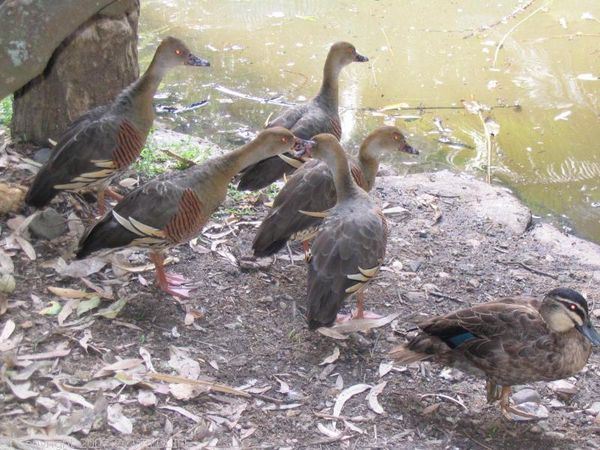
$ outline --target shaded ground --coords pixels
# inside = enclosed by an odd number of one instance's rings
[[[505,190],[445,173],[378,180],[376,193],[388,207],[400,207],[392,214],[385,269],[367,291],[368,308],[384,314],[399,313],[399,317],[386,326],[338,340],[307,331],[303,316],[306,269],[297,246],[293,265],[285,253],[249,269],[250,243],[258,221],[267,212],[256,195],[226,205],[239,211],[235,218],[222,211],[193,246],[181,246],[170,253],[178,261],[171,267],[197,281],[191,300],[179,302],[154,289],[151,272],[134,272],[148,262],[143,252],[131,252],[86,276],[86,282],[47,265],[73,248],[73,234],[48,242],[22,237],[32,243],[38,259],[29,260],[10,226],[2,226],[3,253],[12,257],[16,287],[0,320],[3,382],[0,392],[0,428],[4,444],[27,448],[40,439],[74,446],[112,448],[224,448],[235,447],[256,448],[599,448],[600,422],[588,408],[600,398],[598,355],[593,355],[586,369],[574,378],[575,395],[559,395],[542,383],[534,384],[550,414],[547,420],[522,425],[503,420],[496,405],[485,405],[484,382],[428,363],[390,369],[387,351],[402,341],[418,319],[508,294],[541,294],[558,285],[577,288],[593,301],[600,287],[600,268],[558,253],[541,241],[537,224],[523,232],[529,215]],[[77,302],[51,294],[49,285],[94,293],[90,286],[110,291],[115,300],[128,300],[115,319],[93,315],[112,304],[108,300],[77,318]],[[331,427],[334,405],[341,391],[358,384],[376,385],[387,382],[378,398],[384,414],[376,414],[365,399],[369,389],[347,400],[334,432]],[[246,396],[215,392],[193,392],[189,385],[169,384],[153,378],[152,372],[191,378],[208,377],[221,384],[240,389]],[[491,221],[478,205],[487,205],[494,195],[503,213]],[[56,208],[66,217],[70,208],[63,196]],[[4,177],[25,178],[26,172],[6,170]],[[99,370],[119,360],[135,360],[110,370]],[[40,314],[53,300],[62,306],[62,317],[57,306]],[[37,360],[45,352],[56,352],[54,357]],[[32,363],[41,366],[28,376]],[[75,222],[70,233],[82,232]],[[68,302],[73,313],[64,318]]]

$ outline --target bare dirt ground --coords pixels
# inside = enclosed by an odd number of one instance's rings
[[[385,269],[367,291],[368,308],[383,314],[400,314],[392,322],[364,333],[349,333],[343,341],[307,331],[304,316],[306,268],[297,245],[292,246],[295,262],[284,252],[274,260],[247,260],[256,223],[267,213],[258,196],[245,198],[245,206],[229,200],[226,207],[239,209],[234,218],[225,209],[215,216],[198,241],[170,252],[175,261],[170,268],[194,280],[197,286],[189,300],[177,301],[154,288],[152,272],[142,271],[149,262],[143,252],[127,251],[124,256],[100,258],[70,266],[55,262],[60,256],[67,261],[81,227],[71,215],[70,232],[52,241],[36,240],[18,226],[32,211],[27,209],[5,216],[0,235],[3,273],[11,273],[7,257],[12,263],[16,288],[0,308],[0,340],[1,360],[0,446],[11,448],[240,448],[394,448],[399,449],[600,448],[600,420],[591,404],[600,401],[598,354],[593,355],[586,369],[571,380],[575,393],[556,392],[543,383],[532,384],[550,414],[546,420],[519,424],[503,419],[497,406],[485,404],[484,381],[428,363],[405,367],[390,364],[387,351],[404,340],[418,319],[505,295],[522,294],[541,295],[553,287],[566,286],[582,291],[592,303],[600,290],[600,265],[588,264],[556,250],[539,236],[539,224],[525,230],[529,214],[505,190],[445,173],[379,180],[375,194],[392,210]],[[12,159],[0,181],[20,182],[29,174]],[[73,209],[63,196],[54,206],[66,218]],[[497,200],[495,217],[489,220],[485,207]],[[572,248],[598,250],[577,240]],[[77,290],[50,292],[49,287]]]

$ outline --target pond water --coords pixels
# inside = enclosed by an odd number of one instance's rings
[[[486,179],[489,159],[492,181],[508,185],[538,216],[549,216],[580,235],[600,243],[600,7],[599,0],[465,0],[460,2],[444,0],[360,0],[253,0],[237,1],[147,0],[142,3],[140,51],[141,66],[145,68],[160,38],[168,34],[182,38],[195,53],[210,60],[212,67],[206,70],[181,68],[168,75],[161,88],[164,103],[185,105],[208,99],[208,106],[178,115],[174,120],[177,130],[205,137],[231,149],[263,126],[270,113],[281,111],[281,106],[258,100],[293,103],[312,97],[319,89],[323,63],[330,44],[341,39],[352,42],[360,53],[370,57],[370,63],[349,65],[342,73],[340,85],[343,144],[352,150],[371,129],[384,124],[395,124],[407,132],[410,142],[422,152],[417,159],[405,155],[389,162],[402,172],[448,168],[464,171]],[[486,130],[496,132],[488,144]]]

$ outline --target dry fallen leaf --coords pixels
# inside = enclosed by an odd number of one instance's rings
[[[366,398],[368,402],[369,408],[373,410],[376,414],[384,414],[384,411],[378,400],[377,396],[381,393],[387,384],[387,380],[383,382],[378,384],[372,387]]]
[[[15,384],[11,383],[9,379],[4,379],[4,381],[14,395],[21,400],[25,400],[29,398],[37,396],[39,394],[36,392],[28,390],[31,385],[29,381],[19,384]]]
[[[112,404],[107,407],[107,418],[108,424],[118,431],[123,434],[131,434],[133,430],[133,425],[130,419],[129,419],[122,414],[122,405],[118,404]]]
[[[96,295],[95,295],[88,300],[82,301],[78,304],[77,309],[77,315],[78,317],[91,310],[96,308],[101,302],[100,297]]]
[[[202,419],[198,416],[188,411],[181,407],[175,406],[163,405],[165,406],[161,406],[157,407],[160,409],[164,409],[174,411],[186,417],[196,423],[200,423]]]
[[[94,374],[92,378],[98,378],[111,375],[121,370],[126,370],[134,368],[140,366],[143,362],[141,359],[134,358],[130,359],[126,359],[120,360],[112,364],[107,365],[102,368]]]
[[[0,334],[0,342],[2,342],[8,340],[16,328],[16,324],[15,323],[12,319],[8,319],[8,320],[5,324],[1,333]]]
[[[51,301],[49,305],[38,312],[38,314],[45,315],[49,315],[53,316],[58,314],[61,311],[62,307],[59,302],[55,301]]]
[[[139,353],[142,358],[143,358],[145,365],[147,369],[148,370],[152,372],[156,372],[152,364],[150,352],[149,354],[148,350],[143,347],[139,347]]]
[[[367,384],[356,384],[342,391],[339,395],[334,405],[333,412],[333,416],[339,417],[343,407],[346,402],[353,396],[363,392],[366,390],[371,388],[371,386]]]
[[[93,316],[100,316],[104,317],[108,319],[113,319],[117,317],[122,308],[126,305],[129,300],[128,296],[115,301],[108,307],[98,311]]]
[[[380,378],[384,376],[391,371],[393,367],[393,363],[391,362],[381,362],[379,368],[379,376]]]
[[[51,286],[50,285],[47,289],[55,295],[67,299],[89,299],[95,297],[97,297],[98,293],[91,293],[81,290]]]
[[[360,331],[365,332],[373,328],[376,328],[384,326],[391,322],[399,316],[399,313],[395,313],[378,319],[355,319],[334,325],[331,329],[338,333],[351,333]],[[317,330],[320,330],[324,327],[322,327]]]
[[[318,332],[323,335],[337,340],[345,340],[349,338],[348,336],[340,333],[332,328],[328,327],[321,327],[317,329],[317,333]]]
[[[330,364],[334,362],[338,359],[340,355],[340,351],[338,347],[339,346],[336,346],[332,354],[324,359],[319,365],[323,365]]]
[[[157,404],[157,399],[155,395],[151,390],[142,389],[138,391],[138,396],[137,398],[139,403],[143,406],[153,406]]]
[[[63,326],[64,321],[68,318],[71,313],[77,308],[80,301],[79,299],[71,299],[63,306],[60,312],[57,316],[57,319],[59,326]]]
[[[201,372],[199,363],[195,360],[189,357],[189,349],[174,346],[170,346],[169,349],[170,355],[169,366],[176,370],[180,376],[192,379],[197,379]]]

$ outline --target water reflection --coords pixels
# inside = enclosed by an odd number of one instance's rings
[[[448,167],[484,175],[488,167],[486,141],[480,118],[462,109],[461,100],[474,101],[496,108],[482,114],[493,118],[500,126],[500,133],[493,141],[493,177],[508,185],[540,215],[551,213],[574,225],[579,233],[600,242],[600,177],[600,95],[598,38],[600,34],[600,3],[596,0],[566,0],[554,2],[516,0],[504,2],[469,0],[459,2],[410,0],[401,2],[393,0],[351,2],[346,0],[315,1],[253,0],[235,1],[147,0],[142,2],[141,59],[145,65],[161,37],[171,33],[184,39],[195,52],[211,60],[211,69],[200,75],[183,70],[170,74],[163,85],[166,102],[184,105],[209,98],[209,107],[180,115],[175,124],[181,130],[207,137],[225,146],[237,145],[264,125],[266,118],[281,107],[240,98],[214,89],[214,83],[254,97],[296,102],[314,95],[319,87],[324,59],[331,42],[345,39],[355,44],[359,52],[369,56],[370,63],[346,67],[340,80],[344,144],[355,147],[370,130],[384,123],[394,123],[407,131],[412,143],[421,150],[420,164],[409,170],[429,170]],[[381,109],[397,104],[427,109]],[[400,158],[391,162],[404,168]],[[528,5],[520,14],[516,8]],[[509,107],[518,103],[522,110]]]

